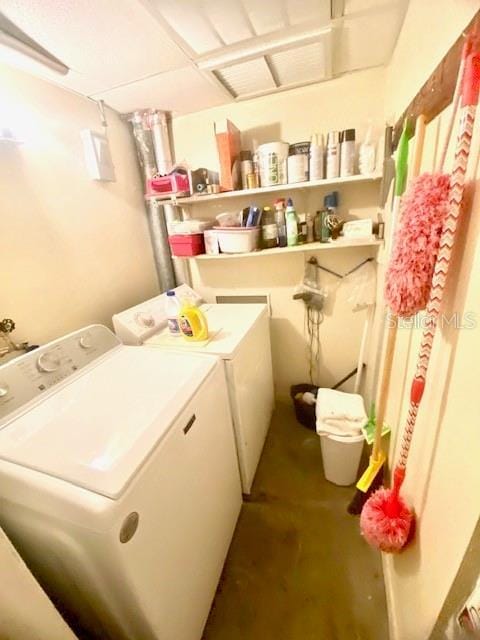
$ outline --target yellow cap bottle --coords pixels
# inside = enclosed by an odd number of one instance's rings
[[[206,317],[204,313],[190,301],[187,300],[183,302],[179,315],[179,324],[181,333],[184,338],[189,341],[204,341],[208,339],[208,325]]]

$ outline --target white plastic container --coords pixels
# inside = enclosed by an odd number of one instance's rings
[[[325,478],[336,485],[347,486],[354,484],[357,480],[358,470],[363,449],[364,435],[350,436],[320,435],[321,448]]]
[[[180,312],[181,305],[179,300],[176,295],[174,290],[168,290],[166,293],[165,305],[165,309],[166,313],[169,332],[170,335],[176,337],[180,337],[181,334],[178,317]]]
[[[217,222],[220,227],[235,227],[241,225],[241,221],[240,212],[225,212],[217,215],[216,218]]]
[[[231,228],[221,227],[215,227],[216,232],[221,253],[248,253],[254,251],[258,248],[261,227],[235,227]]]
[[[288,183],[297,183],[307,181],[308,179],[309,164],[308,155],[302,154],[297,154],[288,156],[287,163]]]
[[[257,150],[260,176],[260,182],[262,187],[269,186],[273,186],[287,183],[287,161],[289,150],[289,144],[282,142],[273,142],[265,144],[259,146]]]
[[[311,181],[323,179],[324,177],[324,159],[323,136],[315,133],[315,137],[312,137],[310,148],[309,173],[309,178]]]

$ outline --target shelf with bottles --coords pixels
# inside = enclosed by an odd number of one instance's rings
[[[217,194],[210,194],[179,197],[173,197],[169,199],[163,199],[158,195],[145,196],[147,200],[156,200],[161,204],[174,204],[179,206],[199,204],[210,201],[220,201],[226,199],[251,197],[257,195],[275,193],[283,193],[293,191],[303,190],[321,187],[330,187],[341,186],[347,184],[370,183],[375,181],[379,181],[382,177],[382,173],[374,173],[367,175],[356,175],[338,178],[317,180],[263,187],[233,191],[222,192]]]
[[[380,240],[375,237],[363,239],[354,239],[341,237],[336,240],[332,240],[328,242],[320,242],[316,241],[293,246],[270,248],[272,249],[263,249],[246,253],[231,253],[209,254],[202,254],[191,257],[185,259],[198,261],[213,260],[260,258],[277,256],[281,254],[301,252],[311,252],[329,250],[348,249],[366,247],[379,247],[384,241]]]

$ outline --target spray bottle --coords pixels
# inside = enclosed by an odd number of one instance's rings
[[[309,180],[319,180],[324,178],[324,160],[323,137],[322,135],[315,134],[311,139],[310,149],[309,170]]]
[[[369,123],[364,142],[361,144],[359,154],[359,171],[361,175],[368,175],[373,173],[375,168],[375,146],[372,142],[372,124]]]

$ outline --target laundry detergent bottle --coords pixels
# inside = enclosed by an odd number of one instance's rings
[[[190,301],[187,300],[183,302],[179,315],[179,325],[182,336],[188,341],[204,341],[208,339],[208,325],[206,317],[204,313]]]

